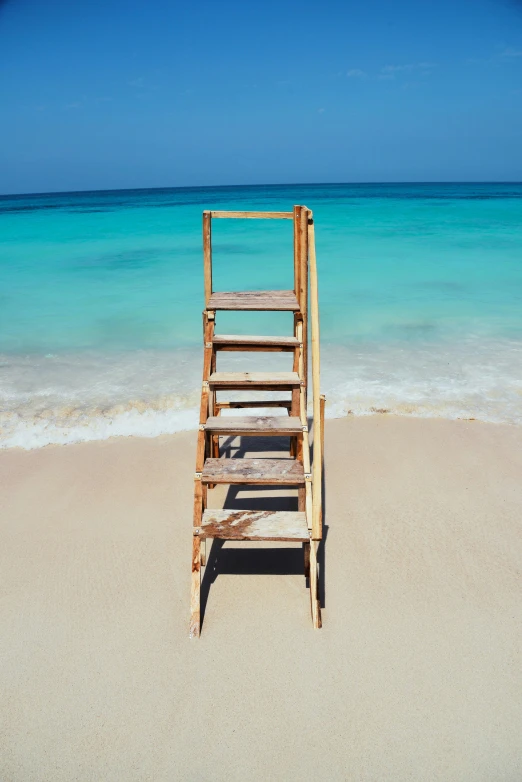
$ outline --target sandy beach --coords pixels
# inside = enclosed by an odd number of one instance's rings
[[[328,420],[326,430],[326,525],[323,630],[312,630],[300,548],[291,551],[265,544],[228,544],[213,553],[205,584],[209,588],[201,639],[188,641],[192,491],[195,437],[192,431],[153,439],[124,438],[30,451],[0,451],[1,524],[0,573],[0,779],[6,782],[93,780],[320,780],[513,782],[522,779],[522,597],[522,428],[477,422],[375,417]]]

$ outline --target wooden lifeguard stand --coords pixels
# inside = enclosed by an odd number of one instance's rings
[[[306,206],[295,206],[292,212],[259,212],[203,211],[203,232],[205,306],[203,318],[204,361],[195,476],[190,637],[200,635],[200,601],[201,569],[206,563],[206,539],[256,541],[302,542],[304,553],[304,574],[309,580],[313,626],[321,627],[317,551],[322,535],[322,491],[324,411],[325,399],[320,393],[318,290],[313,215]],[[294,251],[294,290],[214,292],[212,284],[212,222],[216,219],[284,219],[293,221]],[[294,512],[268,510],[207,509],[208,490],[219,484],[297,487],[298,510]],[[216,333],[216,313],[220,311],[287,311],[293,313],[293,334],[284,336],[260,336],[224,335]],[[293,367],[291,372],[218,372],[215,359],[220,351],[253,352],[287,352],[293,354]],[[220,455],[219,436],[289,437],[289,458],[226,458]],[[290,392],[288,400],[246,401],[236,402],[217,399],[219,393],[240,389]],[[311,367],[313,402],[313,466],[311,462],[307,413],[309,316],[311,323]],[[289,415],[260,416],[248,415],[243,417],[222,415],[222,411],[233,408],[249,409],[285,406]]]

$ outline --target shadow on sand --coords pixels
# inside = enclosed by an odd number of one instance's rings
[[[203,624],[205,612],[211,586],[220,574],[257,575],[304,575],[304,564],[303,547],[285,547],[285,543],[280,547],[253,548],[237,545],[236,541],[227,542],[215,538],[207,549],[207,563],[205,567],[201,585],[201,623]],[[275,510],[297,511],[297,494],[293,487],[270,486],[232,485],[228,489],[222,506],[232,510]],[[226,458],[265,457],[279,457],[288,456],[288,438],[241,438],[227,437],[220,443],[220,454]],[[318,556],[319,564],[319,588],[321,607],[325,607],[325,546],[329,527],[323,523],[323,538],[319,546]],[[323,512],[326,519],[326,489],[323,475]],[[309,588],[308,578],[305,586]],[[210,490],[209,499],[213,496]]]

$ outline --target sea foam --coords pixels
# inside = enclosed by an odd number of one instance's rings
[[[0,447],[38,448],[50,444],[62,444],[105,439],[117,436],[153,437],[196,428],[198,421],[202,350],[142,351],[114,354],[86,354],[40,357],[3,357],[4,374],[0,391],[4,409],[0,416]],[[483,421],[522,425],[522,341],[469,337],[461,341],[370,344],[324,344],[322,352],[321,387],[327,397],[326,416],[332,418],[354,415],[391,414],[407,416],[479,419]],[[288,355],[253,356],[226,354],[220,366],[223,370],[284,368]],[[250,392],[246,398],[278,398],[276,393]],[[233,399],[245,399],[245,393],[237,392],[226,396]],[[226,414],[245,414],[239,409]]]

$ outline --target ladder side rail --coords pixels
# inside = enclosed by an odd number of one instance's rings
[[[322,421],[324,410],[324,405],[321,401],[320,384],[320,338],[318,292],[317,268],[313,216],[309,211],[308,228],[310,263],[310,304],[311,326],[312,368],[313,416],[313,439],[314,447],[312,476],[313,496],[312,519],[312,540],[318,540],[322,538],[322,459],[323,444]]]
[[[300,235],[301,206],[297,205],[294,205],[293,210],[293,232],[294,254],[294,292],[299,303],[300,301]]]
[[[189,637],[199,637],[201,620],[200,607],[201,573],[201,565],[206,562],[206,541],[201,541],[200,530],[204,511],[207,504],[207,486],[202,484],[202,472],[208,448],[208,438],[204,428],[209,413],[210,393],[208,381],[212,360],[212,339],[214,331],[215,317],[215,312],[203,311],[203,320],[204,355],[202,389],[196,455],[196,468],[194,476],[193,533],[192,553],[190,607],[191,614],[189,632]]]
[[[208,307],[210,298],[213,292],[212,285],[212,249],[211,228],[212,212],[208,210],[203,211],[203,242],[204,264],[204,285],[205,307]]]
[[[310,476],[311,474],[309,441],[308,436],[308,425],[306,405],[305,386],[301,384],[300,389],[300,417],[303,434],[302,438],[298,444],[297,458],[302,459],[305,476]],[[312,485],[310,479],[305,479],[305,510],[308,528],[311,529],[312,523]],[[300,321],[297,326],[297,334],[299,339],[303,341],[303,325]],[[303,354],[301,350],[299,362],[299,373],[302,378],[303,371]]]
[[[325,476],[324,445],[324,422],[325,416],[326,396],[321,393],[320,399],[321,421],[321,487],[322,491],[321,502],[321,524],[324,516],[324,498]]]
[[[305,206],[301,207],[299,226],[299,250],[300,254],[299,273],[299,292],[297,297],[299,302],[302,325],[302,337],[300,341],[302,345],[301,351],[303,360],[301,381],[304,381],[304,390],[305,402],[307,405],[308,387],[308,339],[309,299],[308,293],[309,281],[309,277],[308,258],[309,254],[308,239],[308,222],[310,211]]]

